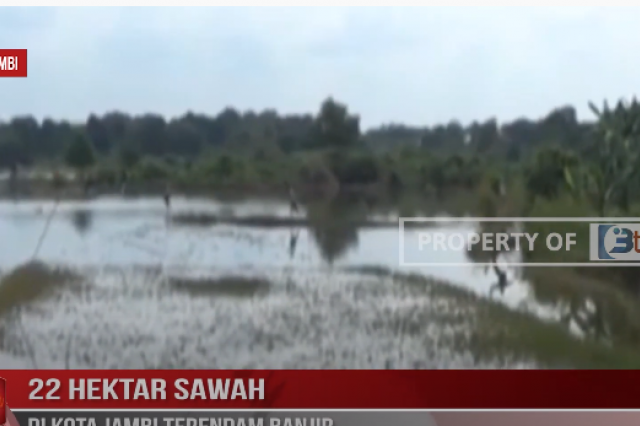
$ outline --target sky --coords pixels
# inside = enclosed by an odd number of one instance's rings
[[[590,119],[587,102],[631,98],[640,88],[640,33],[637,22],[640,8],[606,7],[464,7],[378,8],[374,7],[326,8],[4,8],[0,17],[0,48],[28,48],[28,78],[0,78],[0,119],[24,114],[83,122],[90,113],[102,114],[115,109],[137,115],[149,112],[175,117],[190,111],[213,115],[230,105],[242,111],[273,108],[283,113],[315,113],[324,99],[331,96],[359,115],[364,128],[386,124],[431,125],[455,119],[465,124],[495,117],[502,122],[521,117],[540,118],[556,107],[573,104],[583,119]]]

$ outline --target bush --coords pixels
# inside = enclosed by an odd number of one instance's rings
[[[96,169],[93,173],[93,178],[95,183],[100,184],[113,185],[117,183],[119,179],[119,174],[114,168],[106,166],[101,166]]]
[[[349,155],[334,151],[330,153],[327,160],[330,169],[341,185],[363,185],[372,184],[378,182],[380,177],[380,170],[375,158],[370,155],[361,154],[357,155]]]
[[[319,166],[311,166],[305,165],[300,169],[299,174],[300,179],[304,184],[321,186],[331,184],[335,182],[335,178],[331,171],[325,167]]]
[[[58,171],[54,171],[52,176],[51,183],[53,188],[57,190],[60,189],[64,188],[68,182],[64,175]]]
[[[137,178],[141,180],[160,180],[169,178],[172,174],[170,169],[166,165],[159,161],[152,159],[143,159],[138,165],[135,169],[133,175]]]
[[[589,223],[583,222],[526,222],[524,232],[534,233],[538,232],[541,235],[547,235],[552,232],[556,232],[564,235],[566,233],[577,233],[576,241],[584,242],[574,247],[569,251],[562,250],[557,252],[553,252],[539,251],[531,254],[531,258],[526,260],[529,262],[564,262],[568,263],[579,262],[588,262],[589,258],[589,249],[588,244],[583,244],[589,241]],[[591,210],[588,204],[579,202],[568,196],[563,196],[553,200],[541,199],[537,199],[530,210],[529,217],[589,217]]]

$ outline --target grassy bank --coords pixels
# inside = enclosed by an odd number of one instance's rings
[[[20,307],[44,298],[51,294],[62,286],[68,286],[77,284],[80,280],[79,276],[69,270],[51,267],[46,264],[34,261],[26,263],[8,272],[0,277],[0,317],[4,315],[13,308]]]
[[[467,290],[433,279],[418,275],[394,273],[383,268],[373,267],[349,268],[353,273],[393,277],[396,284],[416,287],[424,290],[426,295],[444,297],[455,302],[455,308],[466,316],[471,329],[467,336],[460,337],[456,344],[462,349],[469,349],[480,359],[503,359],[529,361],[534,360],[542,368],[632,369],[640,368],[640,352],[636,346],[619,342],[615,346],[591,337],[580,338],[570,333],[563,323],[542,321],[532,313],[513,310],[498,302],[480,296]]]

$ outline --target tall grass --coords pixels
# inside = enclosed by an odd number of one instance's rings
[[[42,262],[36,261],[31,261],[15,268],[0,279],[0,316],[4,315],[12,309],[42,299],[62,285],[71,285],[80,281],[80,277],[68,269],[53,268]]]

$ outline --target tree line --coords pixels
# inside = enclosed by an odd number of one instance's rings
[[[640,188],[639,169],[640,106],[634,99],[630,104],[620,101],[612,108],[606,103],[601,107],[590,104],[595,119],[591,122],[579,122],[575,108],[568,106],[556,108],[540,120],[521,119],[501,124],[495,119],[463,125],[455,121],[435,126],[416,127],[394,124],[362,131],[359,116],[342,103],[328,97],[314,115],[280,115],[274,110],[242,113],[230,107],[213,116],[191,113],[169,120],[159,115],[131,116],[121,112],[110,112],[101,117],[91,114],[83,125],[47,119],[40,122],[32,117],[16,117],[0,124],[0,168],[46,164],[55,166],[63,164],[82,170],[100,163],[117,164],[117,169],[130,170],[143,161],[140,175],[145,179],[168,177],[169,173],[192,182],[195,178],[228,182],[232,177],[263,182],[274,180],[274,176],[313,181],[324,173],[342,185],[360,185],[383,181],[394,188],[410,185],[422,189],[429,186],[441,191],[453,186],[472,188],[494,171],[515,170],[525,178],[527,188],[533,196],[551,198],[567,192],[590,200],[599,213],[604,213],[608,204],[624,209],[634,191]],[[320,165],[305,161],[317,152],[322,153]]]
[[[42,161],[63,160],[67,149],[76,139],[86,139],[97,156],[123,155],[196,157],[209,150],[228,150],[248,152],[260,149],[288,153],[326,147],[343,148],[361,146],[383,151],[405,146],[420,146],[432,152],[453,153],[471,152],[515,161],[544,144],[556,144],[574,149],[589,135],[594,123],[579,123],[574,107],[563,107],[554,110],[541,120],[520,119],[510,123],[500,124],[493,119],[464,126],[455,121],[430,127],[414,127],[397,124],[387,125],[361,132],[359,116],[350,112],[347,106],[331,99],[326,99],[316,114],[280,115],[274,109],[261,112],[241,112],[229,107],[213,117],[190,112],[180,117],[168,120],[157,114],[134,116],[121,112],[111,112],[101,116],[92,114],[82,124],[46,119],[39,121],[30,116],[22,116],[0,123],[0,167],[8,167],[13,164],[28,165]]]

